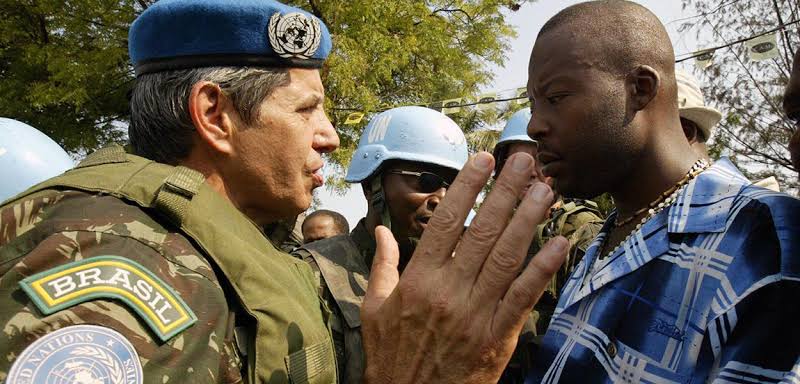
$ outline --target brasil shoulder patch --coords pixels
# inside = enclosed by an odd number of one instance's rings
[[[43,314],[48,315],[84,302],[99,299],[118,299],[131,308],[146,322],[149,327],[162,341],[166,341],[197,321],[196,316],[176,292],[150,271],[134,261],[122,257],[109,255],[94,257],[60,266],[25,278],[19,284]]]

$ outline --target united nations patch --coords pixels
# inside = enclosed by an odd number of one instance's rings
[[[46,315],[93,299],[108,298],[121,300],[141,316],[157,336],[164,342],[196,322],[196,316],[176,292],[159,278],[141,265],[129,259],[116,256],[98,256],[57,267],[25,278],[19,284],[32,300],[40,311]]]
[[[139,384],[143,382],[142,368],[137,353],[129,341],[121,334],[111,329],[94,325],[76,325],[63,328],[42,337],[26,348],[14,362],[6,380],[6,384],[52,383]]]
[[[314,55],[320,45],[321,35],[321,26],[317,19],[298,12],[282,15],[276,12],[270,19],[268,30],[268,37],[273,50],[280,56],[284,58],[296,58],[307,59]]]

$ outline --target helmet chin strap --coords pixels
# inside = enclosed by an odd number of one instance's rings
[[[381,220],[381,225],[382,225],[393,231],[390,214],[382,185],[383,174],[382,172],[373,177],[371,184],[371,199],[370,203],[374,210],[379,213]]]
[[[392,220],[382,184],[383,173],[379,173],[372,179],[370,187],[372,193],[370,203],[372,207],[380,216],[381,224],[389,229],[397,241],[401,251],[400,270],[402,271],[407,263],[409,258],[413,253],[419,240],[419,237],[409,237],[401,238],[395,231],[395,229],[392,225]],[[407,256],[403,257],[404,253]]]

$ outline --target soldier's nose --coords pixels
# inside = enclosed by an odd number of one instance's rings
[[[439,203],[446,193],[446,188],[440,188],[439,190],[431,194],[426,200],[426,208],[431,211],[435,210]]]

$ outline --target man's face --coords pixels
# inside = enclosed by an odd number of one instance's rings
[[[399,237],[404,238],[421,236],[436,208],[446,193],[446,187],[435,188],[437,180],[444,180],[447,184],[451,184],[457,175],[457,171],[451,169],[418,163],[409,163],[403,162],[390,165],[384,170],[383,187],[393,226],[392,230]],[[399,172],[428,173],[428,175],[418,176],[407,174],[399,174]],[[429,174],[437,175],[439,179]]]
[[[307,243],[340,235],[337,230],[334,220],[330,216],[318,215],[304,221],[302,226],[303,238],[303,242]]]
[[[536,42],[529,65],[528,93],[531,97],[533,115],[528,128],[528,135],[539,142],[537,160],[544,176],[553,178],[553,186],[559,193],[568,197],[590,198],[611,190],[635,159],[642,140],[629,126],[626,110],[625,84],[623,76],[615,76],[600,67],[598,63],[598,52],[589,43],[562,31],[553,30],[540,37]]]
[[[227,174],[234,175],[230,193],[240,210],[252,218],[278,218],[291,217],[308,208],[312,200],[312,191],[323,184],[324,179],[321,172],[323,165],[322,154],[336,149],[339,144],[339,139],[323,109],[324,91],[318,70],[312,69],[290,69],[290,84],[278,88],[262,102],[257,119],[251,126],[236,130],[234,138],[235,153]]]
[[[536,160],[538,153],[536,144],[531,142],[516,142],[509,144],[506,159],[516,153],[526,153],[530,155]],[[541,166],[539,162],[537,162],[535,167],[533,168],[530,181],[521,194],[524,195],[533,184],[537,181],[547,182],[549,178],[545,178],[541,173]]]
[[[790,119],[794,120],[796,124],[800,127],[800,49],[795,53],[791,75],[784,96],[783,106],[786,114]],[[789,149],[793,165],[796,170],[800,171],[800,129],[796,129],[789,143]]]

